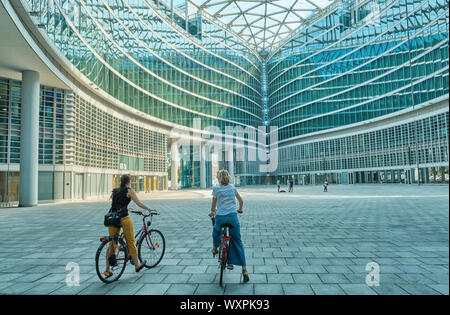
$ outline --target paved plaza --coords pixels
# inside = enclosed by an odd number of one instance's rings
[[[95,252],[100,243],[99,238],[107,233],[103,223],[103,217],[109,207],[109,200],[47,204],[32,208],[14,208],[0,209],[0,293],[7,294],[228,294],[236,295],[257,294],[339,294],[449,294],[449,209],[448,186],[368,185],[331,185],[325,194],[320,186],[294,186],[294,193],[277,193],[275,186],[239,187],[244,200],[244,214],[240,217],[242,238],[245,247],[250,283],[241,283],[240,268],[225,273],[223,288],[218,285],[218,264],[211,254],[211,221],[207,215],[210,209],[210,190],[187,190],[176,192],[160,192],[140,195],[147,205],[160,210],[161,216],[155,217],[153,227],[162,231],[166,238],[166,254],[158,267],[136,274],[130,264],[119,281],[108,285],[102,283],[96,275],[94,262]],[[80,266],[80,286],[66,286],[66,264],[74,262]],[[379,265],[379,286],[367,286],[366,281],[366,265],[373,262]],[[132,216],[136,229],[141,223],[140,217]]]

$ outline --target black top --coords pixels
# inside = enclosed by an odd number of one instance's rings
[[[127,197],[127,195],[129,187],[125,187],[121,188],[118,188],[114,190],[113,191],[112,203],[111,208],[113,211],[121,211],[122,213],[122,217],[124,217],[128,215],[128,211],[127,207],[130,202],[131,202],[131,198]]]

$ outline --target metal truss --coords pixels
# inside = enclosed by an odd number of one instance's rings
[[[321,11],[330,5],[335,0],[186,0],[199,9],[205,11],[226,25],[256,50],[262,53],[268,53],[284,39],[299,27],[310,17]]]

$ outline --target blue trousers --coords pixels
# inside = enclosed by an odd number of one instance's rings
[[[243,244],[241,240],[240,227],[238,218],[237,213],[232,213],[224,216],[220,215],[216,215],[215,220],[215,224],[212,235],[213,239],[213,247],[219,247],[222,235],[221,234],[221,224],[228,223],[234,226],[229,229],[229,234],[231,238],[230,242],[228,259],[228,263],[233,265],[246,266],[246,262]]]

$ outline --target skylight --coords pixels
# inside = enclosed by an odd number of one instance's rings
[[[225,24],[230,28],[244,40],[260,52],[269,52],[270,50],[303,24],[307,18],[312,16],[331,4],[335,0],[186,0],[198,8],[203,10]]]

